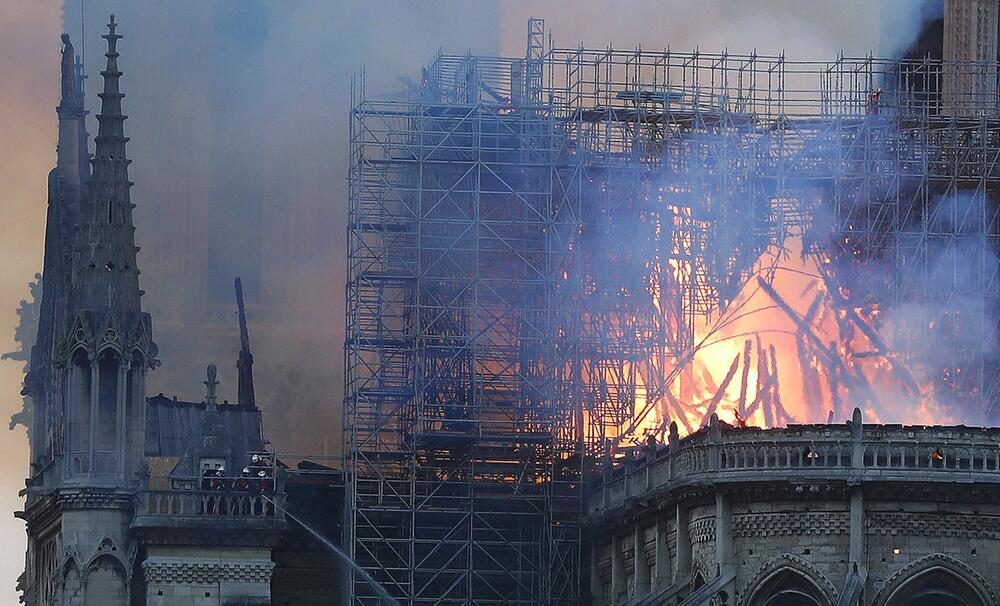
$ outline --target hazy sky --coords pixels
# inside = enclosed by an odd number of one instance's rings
[[[786,52],[790,58],[830,58],[841,50],[854,55],[899,46],[916,32],[915,0],[759,0],[664,0],[601,2],[558,0],[475,2],[425,0],[419,3],[394,1],[259,0],[253,4],[265,7],[266,22],[233,25],[241,30],[184,28],[186,11],[239,6],[232,1],[86,0],[96,24],[105,21],[109,9],[120,13],[125,91],[129,115],[130,154],[135,162],[136,193],[156,189],[137,178],[164,162],[183,148],[188,165],[200,165],[206,151],[184,143],[197,123],[162,124],[168,116],[193,115],[181,77],[188,73],[210,78],[225,77],[212,70],[185,70],[184,63],[163,64],[178,56],[196,61],[206,39],[191,39],[194,34],[252,39],[260,26],[267,31],[266,41],[253,49],[256,68],[235,74],[252,80],[265,96],[270,113],[236,113],[258,121],[245,127],[266,131],[269,158],[298,167],[306,204],[328,203],[338,242],[343,239],[344,193],[349,75],[364,63],[374,87],[391,87],[401,73],[416,74],[438,46],[450,52],[499,48],[505,54],[523,56],[527,17],[543,17],[557,45],[671,47],[737,51]],[[47,173],[55,159],[60,34],[64,13],[61,0],[4,0],[0,8],[0,190],[0,352],[12,350],[16,303],[27,295],[27,283],[41,267]],[[14,604],[13,585],[23,566],[23,525],[8,515],[23,505],[18,495],[26,470],[26,442],[23,428],[0,434],[0,458],[6,462],[0,488],[0,540],[6,546],[0,559],[0,603]],[[3,361],[0,374],[0,427],[20,406],[21,364]],[[241,125],[236,121],[226,126],[233,135],[228,153],[250,157],[259,156],[261,139],[240,133]],[[139,82],[146,73],[167,78],[157,100]],[[342,259],[334,259],[330,270],[338,306],[343,279]],[[86,42],[89,57],[100,60],[101,31],[90,30]],[[191,81],[189,89],[202,91],[220,83]],[[88,85],[91,108],[100,78],[94,75]],[[150,107],[156,108],[161,128],[150,130]],[[67,0],[66,15],[78,15],[78,0]],[[157,226],[139,225],[140,246],[144,235]],[[64,28],[76,37],[80,25],[74,21]],[[146,270],[143,280],[157,279]],[[232,86],[246,86],[246,81],[233,81]],[[150,202],[140,194],[136,203]]]

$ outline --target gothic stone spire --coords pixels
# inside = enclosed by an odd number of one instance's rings
[[[83,134],[85,112],[84,103],[74,59],[74,49],[68,35],[63,34],[61,40],[63,44],[61,62],[61,98],[56,110],[58,117],[57,163],[48,175],[48,193],[41,295],[37,331],[23,393],[31,398],[34,417],[29,433],[32,451],[32,463],[50,453],[54,445],[46,434],[47,427],[46,410],[58,400],[51,366],[53,362],[55,338],[66,321],[67,298],[70,292],[74,226],[78,221],[85,176],[90,174],[83,162],[86,157],[86,140]]]
[[[141,311],[137,251],[134,238],[133,205],[130,200],[130,189],[133,184],[128,177],[127,138],[124,134],[125,116],[122,112],[122,97],[117,45],[122,36],[116,33],[117,24],[112,14],[108,27],[109,33],[102,36],[108,43],[106,68],[101,72],[105,87],[100,94],[101,110],[97,117],[99,126],[87,201],[81,213],[81,221],[74,255],[71,311],[78,321],[88,325],[83,332],[95,338],[131,339],[132,343],[120,342],[121,351],[139,346],[148,362],[152,362],[149,338],[149,317]],[[79,327],[73,327],[70,339],[79,338]],[[101,344],[91,343],[92,348]]]

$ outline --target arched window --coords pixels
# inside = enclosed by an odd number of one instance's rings
[[[96,441],[94,450],[98,453],[112,454],[117,450],[118,404],[118,383],[121,358],[115,350],[105,350],[99,357],[99,384],[97,414]],[[113,471],[110,469],[99,469],[98,471]]]
[[[766,579],[753,593],[749,601],[749,606],[827,606],[828,601],[822,591],[808,578],[800,572],[792,568],[782,568]]]
[[[89,452],[90,448],[91,414],[92,375],[90,361],[84,349],[79,349],[73,355],[70,370],[68,396],[71,416],[70,439],[70,446],[74,456],[74,472],[87,472],[90,468]]]
[[[64,567],[63,576],[62,599],[61,604],[79,604],[82,590],[81,580],[79,571],[74,562],[72,560]]]
[[[85,606],[106,606],[112,604],[127,604],[127,586],[125,572],[119,562],[110,556],[102,556],[89,567],[86,584]]]
[[[972,585],[953,571],[943,567],[934,567],[919,573],[904,583],[889,596],[886,606],[988,606],[985,600]]]

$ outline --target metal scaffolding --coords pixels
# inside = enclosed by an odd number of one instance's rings
[[[525,58],[437,55],[405,100],[369,99],[361,81],[354,91],[351,137],[345,412],[350,479],[348,544],[356,562],[404,604],[576,604],[579,599],[579,522],[586,461],[608,454],[653,414],[661,435],[670,420],[695,430],[690,411],[709,417],[719,400],[696,406],[672,387],[701,343],[694,327],[700,319],[725,312],[750,280],[772,276],[761,260],[796,236],[821,264],[832,301],[847,318],[878,303],[883,310],[930,304],[931,333],[895,317],[894,335],[911,335],[907,355],[934,354],[934,392],[952,408],[988,415],[1000,394],[995,340],[1000,294],[995,255],[1000,248],[1000,123],[995,85],[978,93],[942,94],[942,83],[968,73],[995,73],[996,66],[841,57],[829,62],[791,62],[780,56],[545,48],[542,21],[530,20]],[[354,604],[378,604],[378,593],[358,575],[352,581]],[[849,388],[862,380],[845,357],[829,379]],[[896,369],[901,354],[873,335],[874,355]],[[803,338],[803,346],[832,359],[839,351]],[[877,409],[876,397],[858,386],[851,394]],[[877,318],[865,316],[867,330],[881,331]]]

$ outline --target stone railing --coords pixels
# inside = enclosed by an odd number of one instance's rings
[[[239,518],[273,518],[282,519],[286,496],[280,481],[269,476],[263,479],[243,477],[181,478],[163,478],[162,482],[170,487],[148,489],[139,492],[136,513],[140,516],[204,517],[209,516]]]
[[[192,491],[170,490],[172,491],[143,491],[139,497],[138,515],[191,517],[196,516],[263,517],[283,517],[282,511],[285,495],[281,494],[264,495],[244,492]]]
[[[603,479],[589,495],[587,509],[591,515],[626,505],[630,500],[687,485],[802,479],[806,480],[837,479],[857,481],[885,479],[930,482],[970,481],[1000,484],[1000,428],[993,429],[947,426],[863,425],[860,412],[856,410],[852,421],[845,424],[817,425],[793,425],[782,429],[724,428],[715,417],[709,426],[683,439],[672,429],[668,448],[646,449],[642,455],[617,461],[613,466],[606,466]]]

